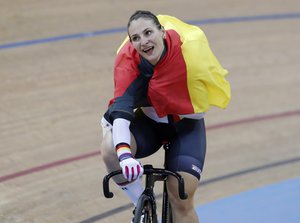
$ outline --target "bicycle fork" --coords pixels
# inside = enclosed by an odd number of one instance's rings
[[[173,221],[171,206],[170,205],[168,192],[167,187],[167,176],[164,180],[163,185],[163,189],[162,214],[162,222],[165,223],[172,223]],[[169,148],[169,142],[164,142],[163,147],[165,151],[164,162],[164,168],[167,169],[167,155]]]

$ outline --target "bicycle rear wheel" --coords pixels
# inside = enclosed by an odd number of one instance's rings
[[[153,206],[153,202],[150,197],[144,194],[142,194],[138,201],[134,216],[133,223],[157,223],[157,217],[155,208]]]

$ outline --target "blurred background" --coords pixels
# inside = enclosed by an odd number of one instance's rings
[[[101,159],[100,148],[102,138],[100,120],[113,93],[113,64],[117,49],[125,37],[128,18],[138,9],[145,9],[157,14],[168,14],[198,26],[205,32],[211,47],[219,61],[229,72],[228,79],[232,87],[232,101],[226,110],[212,108],[206,116],[208,148],[205,168],[195,199],[197,206],[243,192],[300,176],[300,150],[299,146],[300,120],[300,72],[300,2],[296,0],[285,1],[281,0],[224,0],[196,1],[162,0],[158,1],[134,0],[63,0],[56,2],[41,0],[14,1],[0,0],[0,223],[30,223],[109,222],[113,221],[130,222],[133,208],[120,190],[111,185],[116,197],[106,200],[102,193],[102,179],[106,172]],[[162,150],[151,157],[140,161],[158,166],[162,165]],[[158,185],[157,194],[161,191]]]

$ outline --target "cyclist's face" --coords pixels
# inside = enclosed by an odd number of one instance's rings
[[[162,28],[161,31],[154,23],[151,19],[140,18],[132,21],[128,29],[128,33],[131,40],[133,46],[141,56],[148,60],[152,65],[156,65],[160,58],[163,52],[164,48],[164,38],[165,32]]]

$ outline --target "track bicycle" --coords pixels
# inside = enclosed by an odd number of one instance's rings
[[[164,144],[163,146],[165,150],[165,168],[155,168],[151,165],[144,165],[144,175],[146,175],[145,182],[145,189],[144,191],[138,200],[136,208],[134,214],[133,223],[157,223],[158,221],[157,213],[156,198],[154,192],[154,186],[156,181],[163,181],[163,189],[162,208],[161,223],[172,223],[172,211],[169,200],[167,188],[166,181],[169,176],[172,176],[176,178],[178,182],[178,191],[180,199],[186,199],[187,195],[184,188],[184,180],[181,175],[173,171],[167,170],[166,165],[166,156],[168,149],[168,144]],[[118,170],[110,173],[104,177],[103,182],[103,191],[106,198],[111,198],[115,195],[109,190],[109,182],[110,178],[118,174],[122,174],[122,170]]]

